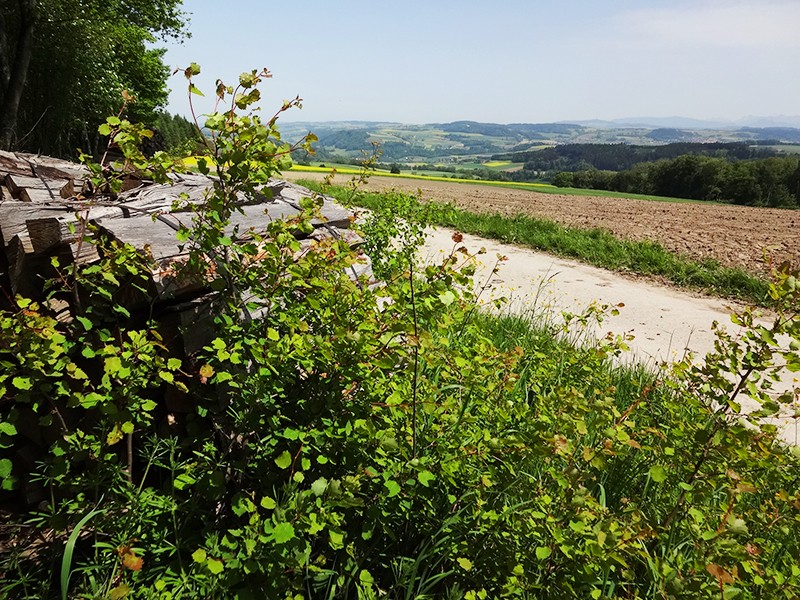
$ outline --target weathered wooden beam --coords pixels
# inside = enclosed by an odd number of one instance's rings
[[[26,160],[30,166],[31,171],[34,175],[48,179],[70,179],[76,181],[87,179],[89,176],[89,170],[81,164],[40,155],[37,156],[25,155]]]
[[[6,183],[11,193],[12,197],[25,201],[37,201],[44,202],[69,197],[72,195],[72,180],[48,180],[37,177],[31,177],[9,173],[6,177]]]
[[[7,245],[14,236],[21,234],[27,235],[26,220],[45,218],[56,216],[65,216],[71,214],[68,206],[34,204],[27,202],[13,200],[0,203],[0,240],[3,246]]]
[[[35,253],[42,253],[57,245],[75,242],[78,238],[80,234],[80,226],[76,219],[65,216],[60,216],[56,217],[48,217],[25,220],[26,228]]]
[[[28,161],[23,158],[21,158],[14,153],[5,151],[0,151],[0,172],[10,174],[33,176],[33,172]]]

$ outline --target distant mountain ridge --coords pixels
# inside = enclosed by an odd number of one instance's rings
[[[777,127],[800,128],[800,116],[746,116],[736,120],[714,119],[699,119],[676,116],[668,117],[630,117],[608,120],[593,120],[559,121],[566,123],[573,123],[593,127],[622,128],[635,127],[658,128],[697,129],[736,129],[745,127],[754,128],[770,128]]]
[[[310,131],[318,136],[317,159],[334,162],[338,159],[351,160],[360,158],[364,152],[371,153],[374,144],[380,144],[383,160],[404,163],[437,163],[446,164],[481,163],[495,155],[565,144],[603,144],[658,145],[673,143],[705,143],[738,142],[754,144],[800,144],[800,116],[750,117],[734,121],[693,119],[681,117],[635,117],[611,120],[567,121],[548,123],[495,123],[461,120],[446,123],[410,124],[382,121],[287,122],[280,125],[284,140],[295,141]]]

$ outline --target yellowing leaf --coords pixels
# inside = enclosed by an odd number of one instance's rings
[[[536,547],[535,554],[538,560],[544,560],[550,557],[552,550],[546,546]]]
[[[221,560],[210,558],[206,561],[206,566],[211,573],[215,575],[221,573],[224,569],[224,565]]]
[[[107,595],[108,600],[120,600],[125,598],[130,594],[131,589],[126,583],[122,583],[117,586],[109,591],[108,596]]]
[[[123,434],[119,424],[115,424],[115,425],[111,432],[108,432],[106,442],[109,446],[116,444],[123,439]]]
[[[27,390],[31,389],[32,385],[30,378],[24,377],[14,377],[12,381],[13,386],[18,389],[23,390]]]
[[[195,551],[192,555],[192,559],[197,563],[201,563],[205,562],[207,558],[207,554],[204,549],[200,548]]]
[[[471,570],[473,566],[472,562],[468,559],[464,557],[458,557],[457,561],[460,567],[467,571]]]
[[[715,577],[720,584],[724,584],[733,583],[734,580],[731,574],[727,572],[724,568],[718,565],[712,563],[707,565],[706,569],[711,575]]]
[[[123,545],[118,548],[117,551],[124,567],[132,571],[138,571],[142,569],[143,563],[143,559],[135,554],[129,545]]]
[[[286,469],[291,465],[292,459],[291,454],[287,451],[285,451],[274,460],[275,464],[281,469]]]

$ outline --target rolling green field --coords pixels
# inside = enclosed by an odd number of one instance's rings
[[[478,180],[429,175],[422,175],[415,173],[406,173],[394,174],[384,171],[377,171],[373,173],[378,176],[431,181],[438,181],[482,185],[539,192],[541,193],[584,196],[626,198],[664,202],[687,203],[700,203],[709,204],[709,202],[679,198],[674,198],[637,194],[573,188],[562,188],[548,184],[541,183],[507,182]],[[322,167],[295,165],[290,170],[297,172],[328,173],[333,165]],[[361,170],[350,165],[344,165],[340,167],[336,166],[337,173],[348,175],[359,175]]]

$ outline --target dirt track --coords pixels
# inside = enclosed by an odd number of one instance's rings
[[[421,191],[423,197],[452,202],[460,207],[478,212],[497,212],[508,215],[522,213],[582,228],[603,228],[622,238],[655,240],[670,250],[699,259],[713,258],[728,266],[738,266],[755,273],[767,273],[768,267],[762,257],[767,248],[775,264],[787,260],[800,264],[800,211],[705,204],[674,203],[612,198],[547,194],[491,186],[381,177],[372,177],[367,187],[372,190],[393,188],[410,192]],[[292,178],[309,178],[310,173],[291,173]],[[348,179],[340,175],[334,182],[341,183]]]

